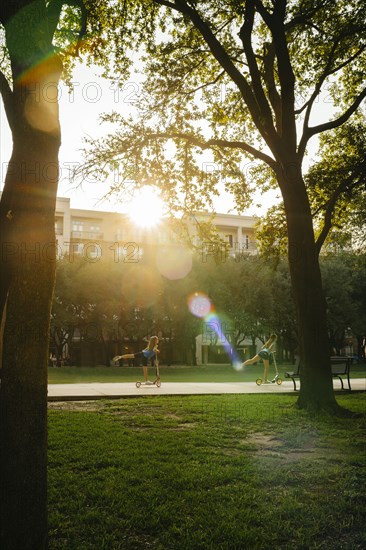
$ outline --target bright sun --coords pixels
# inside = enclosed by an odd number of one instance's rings
[[[136,224],[143,227],[151,227],[159,223],[163,215],[163,202],[159,195],[159,191],[156,187],[145,185],[140,189],[136,190],[132,199],[128,206],[128,214],[131,220]]]

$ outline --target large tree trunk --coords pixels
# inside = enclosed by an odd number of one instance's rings
[[[50,315],[55,273],[55,242],[54,219],[58,177],[58,154],[60,139],[57,102],[49,100],[50,84],[57,86],[62,65],[56,56],[30,69],[16,80],[14,85],[11,127],[13,138],[13,150],[0,207],[1,217],[2,272],[6,275],[3,281],[2,295],[6,297],[6,316],[3,338],[2,371],[0,391],[0,439],[1,443],[0,482],[0,547],[9,550],[40,550],[47,547],[47,373]]]
[[[298,406],[309,410],[332,409],[337,407],[334,395],[332,381],[327,326],[325,298],[323,292],[318,253],[316,248],[311,213],[305,186],[301,176],[301,172],[299,168],[296,175],[292,180],[288,176],[280,178],[280,185],[283,191],[283,195],[288,229],[288,255],[294,301],[297,317],[301,362],[300,380],[301,382]]]

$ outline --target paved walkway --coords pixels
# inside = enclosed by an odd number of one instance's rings
[[[257,386],[255,382],[217,383],[187,383],[161,382],[161,387],[143,385],[138,389],[134,383],[94,383],[72,384],[48,384],[48,401],[54,401],[77,400],[90,400],[106,398],[131,397],[145,395],[187,395],[194,394],[198,395],[217,394],[285,393],[295,393],[293,389],[293,384],[291,380],[286,380],[280,385],[272,384]],[[366,391],[366,379],[351,379],[351,384],[352,390],[359,391]],[[334,390],[341,390],[341,384],[338,380],[334,380]]]

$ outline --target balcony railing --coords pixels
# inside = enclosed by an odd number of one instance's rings
[[[105,235],[101,232],[81,231],[72,231],[71,234],[71,238],[75,239],[77,238],[85,240],[103,240],[104,236]]]

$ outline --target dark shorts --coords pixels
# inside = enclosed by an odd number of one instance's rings
[[[134,366],[148,366],[148,364],[149,360],[152,366],[155,364],[154,357],[154,356],[150,359],[147,358],[143,353],[144,352],[138,352],[134,354]]]
[[[259,351],[258,355],[261,359],[268,360],[269,360],[270,356],[270,352],[267,350],[262,350],[260,351]]]

